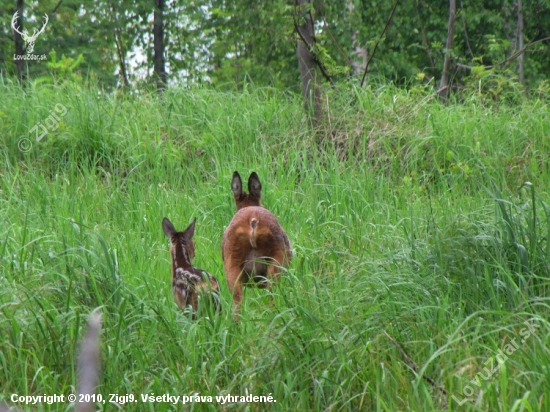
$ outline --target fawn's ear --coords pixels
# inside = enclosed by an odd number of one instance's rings
[[[177,232],[175,228],[171,222],[166,218],[164,218],[162,224],[163,229],[164,233],[167,237],[171,239]]]
[[[183,233],[183,237],[185,241],[187,244],[192,240],[194,235],[195,229],[196,217],[191,223],[185,230]]]
[[[261,183],[258,176],[256,172],[252,172],[249,178],[248,183],[248,188],[250,195],[259,200],[260,200],[261,196]]]
[[[238,172],[236,170],[233,175],[231,186],[233,193],[235,199],[239,199],[241,197],[242,193],[242,181],[240,176]]]

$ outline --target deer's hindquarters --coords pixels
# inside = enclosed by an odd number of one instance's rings
[[[227,282],[237,308],[242,300],[242,284],[252,284],[256,286],[269,288],[272,281],[275,281],[282,268],[288,267],[292,256],[289,239],[273,214],[263,207],[251,206],[239,210],[235,215],[224,233],[222,243],[222,252]]]

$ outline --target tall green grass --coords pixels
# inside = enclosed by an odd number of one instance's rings
[[[544,100],[525,100],[520,107],[487,106],[474,97],[459,105],[443,106],[431,95],[403,91],[389,86],[327,91],[322,148],[296,97],[268,89],[248,89],[238,93],[222,93],[207,89],[170,89],[161,99],[153,94],[115,95],[68,84],[57,86],[31,85],[24,91],[10,85],[1,85],[0,132],[2,164],[0,178],[0,401],[9,402],[11,394],[29,395],[75,393],[75,350],[83,331],[85,313],[101,306],[104,322],[100,394],[133,394],[140,402],[118,405],[98,403],[98,410],[310,410],[314,411],[401,410],[549,410],[548,292],[550,239],[549,196],[550,109]],[[235,212],[229,184],[234,169],[244,175],[257,170],[263,185],[263,203],[276,214],[291,239],[295,259],[274,290],[274,307],[264,290],[246,289],[241,323],[231,322],[231,297],[225,284],[220,251],[221,234]],[[192,320],[178,309],[170,295],[169,249],[160,224],[165,215],[179,228],[197,217],[195,265],[213,273],[222,283],[222,314]],[[68,109],[59,126],[37,143],[28,131],[60,102]],[[140,394],[213,396],[214,402],[180,405],[142,403]],[[525,340],[488,379],[484,367],[512,340]],[[271,395],[278,402],[215,404],[216,395]],[[31,410],[68,410],[68,405],[17,406]],[[528,320],[537,327],[527,338],[520,334]],[[21,137],[31,140],[31,149],[23,153],[18,147]]]

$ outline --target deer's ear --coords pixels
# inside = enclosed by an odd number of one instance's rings
[[[173,235],[175,235],[177,232],[175,228],[171,222],[166,218],[164,218],[162,224],[163,229],[164,233],[167,237],[171,239]]]
[[[258,176],[256,172],[252,172],[249,178],[248,183],[248,188],[250,195],[259,200],[261,197],[261,183]]]
[[[233,175],[231,186],[234,197],[236,199],[240,198],[242,194],[242,181],[240,176],[238,172],[236,170]]]
[[[196,217],[191,223],[185,230],[183,236],[186,243],[188,243],[193,239],[195,231]]]

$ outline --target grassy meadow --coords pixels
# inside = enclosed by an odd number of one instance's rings
[[[69,403],[29,405],[11,403],[11,395],[46,395],[75,393],[77,349],[89,312],[100,306],[103,315],[102,364],[98,411],[440,411],[550,411],[550,161],[550,98],[544,97],[520,98],[516,103],[493,104],[474,94],[460,102],[442,106],[431,91],[404,91],[385,84],[359,89],[349,85],[326,91],[324,102],[327,121],[316,134],[310,127],[299,97],[275,90],[251,88],[230,93],[205,89],[171,89],[162,98],[153,93],[111,94],[76,85],[29,84],[25,90],[4,82],[0,92],[0,401],[24,410],[55,411],[73,410]],[[235,169],[246,179],[255,170],[263,184],[263,204],[278,217],[295,250],[292,264],[274,290],[274,306],[265,290],[246,289],[241,322],[233,323],[221,257],[221,237],[234,212],[230,181]],[[178,309],[171,296],[169,246],[160,224],[167,216],[180,231],[197,217],[195,266],[211,271],[222,286],[222,313],[193,319]],[[142,395],[191,396],[193,403],[142,402]],[[216,396],[271,396],[275,403],[216,401]],[[137,402],[111,404],[109,394],[132,394]],[[48,132],[37,142],[37,131],[41,123]]]

